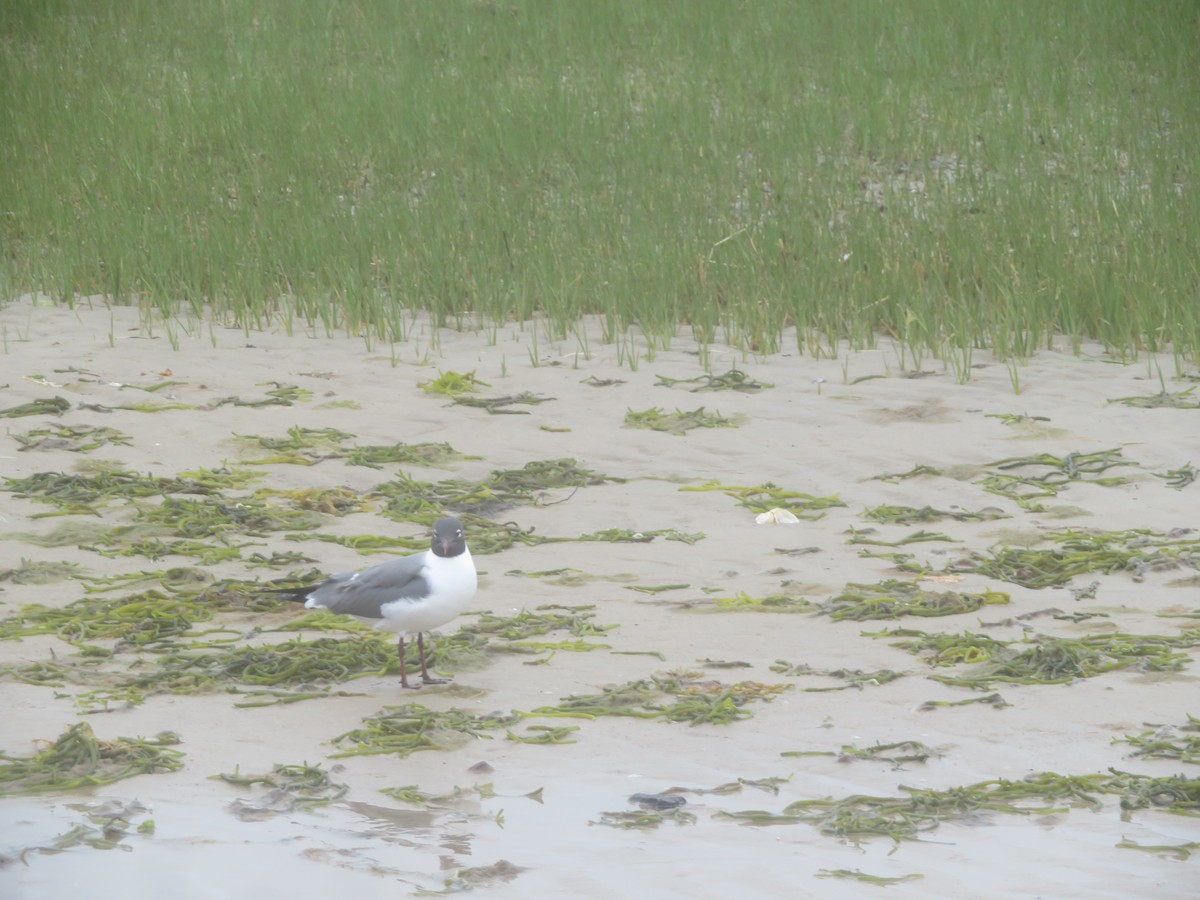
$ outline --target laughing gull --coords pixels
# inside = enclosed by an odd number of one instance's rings
[[[430,550],[384,562],[361,571],[336,574],[315,585],[272,591],[311,608],[323,608],[337,614],[347,614],[374,625],[377,629],[397,633],[402,688],[419,688],[424,684],[446,683],[447,679],[430,677],[427,669],[422,633],[446,624],[466,609],[477,590],[477,572],[466,544],[462,522],[446,516],[435,521]],[[410,685],[406,673],[404,636],[417,633],[422,683]]]

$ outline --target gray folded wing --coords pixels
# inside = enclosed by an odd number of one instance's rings
[[[359,572],[348,572],[334,575],[316,587],[307,597],[312,606],[327,608],[334,613],[381,619],[383,605],[401,599],[417,600],[428,595],[429,585],[421,573],[424,566],[423,553],[412,556],[394,559]]]

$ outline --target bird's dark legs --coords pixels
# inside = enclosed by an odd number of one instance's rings
[[[424,647],[423,642],[423,635],[419,631],[417,640],[418,644],[421,670],[422,680],[424,684],[443,684],[448,683],[449,679],[437,678],[431,677],[427,671]]]
[[[417,641],[419,656],[422,683],[410,684],[407,678],[403,634],[398,637],[398,650],[401,672],[401,687],[408,689],[419,689],[425,684],[443,684],[448,683],[448,679],[432,677],[428,672],[427,667],[422,633],[418,632]]]
[[[406,673],[406,663],[404,647],[404,636],[400,635],[398,641],[398,651],[400,663],[401,675],[401,684],[402,688],[418,688],[422,685],[409,685]]]

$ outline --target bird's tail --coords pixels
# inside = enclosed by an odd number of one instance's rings
[[[314,587],[310,586],[270,589],[264,589],[256,591],[257,594],[271,594],[280,596],[283,599],[295,602],[304,603],[307,599],[308,595],[313,591]]]

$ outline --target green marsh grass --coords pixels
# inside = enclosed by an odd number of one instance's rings
[[[758,3],[374,3],[293,2],[102,4],[48,0],[0,8],[0,181],[1,299],[39,290],[68,305],[95,295],[180,317],[326,333],[346,328],[371,341],[404,339],[419,309],[444,326],[494,329],[498,321],[532,321],[532,339],[581,337],[580,316],[594,314],[622,363],[635,367],[682,331],[704,342],[725,338],[753,352],[779,351],[789,325],[799,352],[834,353],[839,339],[861,348],[884,336],[895,339],[905,368],[935,357],[965,380],[975,349],[988,346],[1011,367],[1060,334],[1075,348],[1094,337],[1124,360],[1143,350],[1172,350],[1178,368],[1199,349],[1200,111],[1200,11],[1188,1],[1018,5],[996,0],[911,0],[894,4]]]

